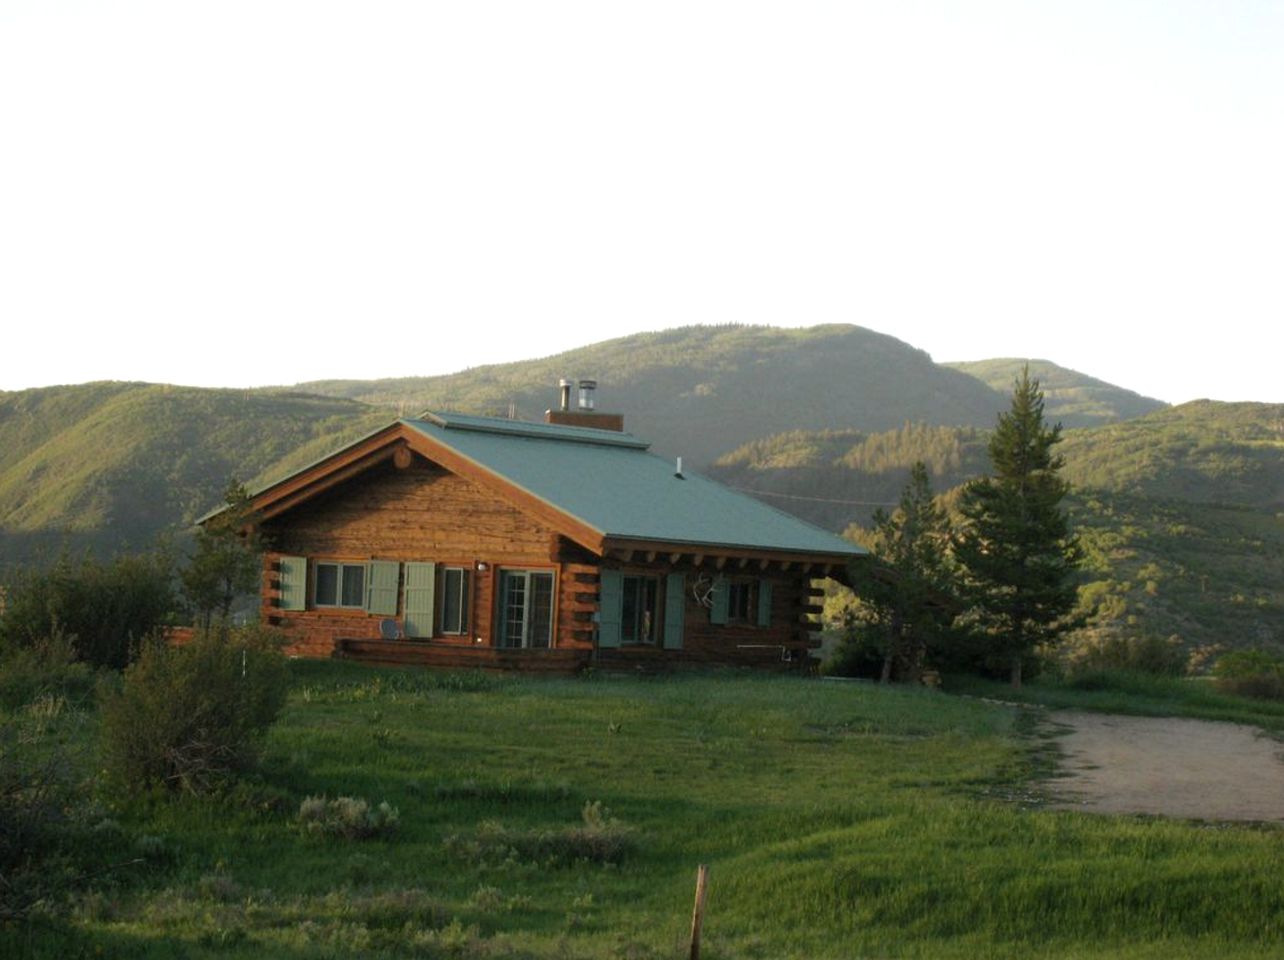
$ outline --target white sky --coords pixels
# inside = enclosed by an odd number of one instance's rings
[[[0,0],[0,390],[105,378],[231,386],[434,373],[551,353],[627,333],[693,323],[855,323],[897,336],[942,360],[1040,356],[1172,402],[1196,398],[1284,400],[1284,3],[1217,0],[778,2],[365,2]]]

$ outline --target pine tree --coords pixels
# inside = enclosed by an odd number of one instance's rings
[[[237,598],[256,590],[261,573],[261,545],[255,533],[255,518],[250,508],[250,498],[244,486],[232,479],[225,493],[226,509],[205,523],[196,535],[196,549],[180,576],[185,596],[196,613],[203,628],[209,629],[216,611],[221,624],[226,625],[233,605]]]
[[[1023,659],[1038,646],[1052,644],[1071,626],[1067,618],[1075,604],[1076,590],[1071,577],[1081,555],[1061,504],[1069,489],[1059,472],[1064,461],[1052,451],[1061,438],[1061,425],[1047,427],[1044,418],[1044,396],[1026,368],[1015,383],[1010,410],[1002,414],[988,446],[993,475],[972,481],[964,489],[958,509],[965,522],[954,544],[955,555],[966,571],[966,592],[972,620],[987,638],[991,657],[1008,665],[1013,687],[1021,685]]]
[[[910,480],[902,492],[897,509],[890,515],[880,509],[874,514],[874,530],[870,545],[875,562],[858,565],[853,575],[853,586],[869,616],[862,627],[883,655],[881,682],[891,680],[894,672],[913,677],[921,669],[929,642],[946,628],[951,617],[949,599],[953,591],[953,569],[949,554],[950,531],[948,515],[934,501],[927,469],[921,460],[912,466]]]

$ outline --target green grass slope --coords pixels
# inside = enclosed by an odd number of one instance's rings
[[[247,480],[308,455],[318,444],[328,449],[390,419],[386,411],[351,401],[311,396],[232,390],[207,390],[147,384],[97,383],[89,385],[17,392],[0,396],[0,562],[26,559],[64,544],[106,551],[126,545],[145,546],[160,532],[180,530],[220,501],[226,482],[233,474]]]
[[[1045,394],[1048,422],[1060,422],[1067,428],[1095,426],[1141,416],[1166,408],[1167,404],[1045,360],[1012,358],[995,358],[980,361],[952,362],[942,365],[975,377],[1002,394],[1010,395],[1014,381],[1019,377],[1023,367],[1028,365],[1031,377],[1038,380]]]
[[[696,864],[711,865],[702,957],[715,958],[1124,958],[1275,958],[1284,944],[1284,831],[1060,812],[1039,808],[1027,714],[1007,707],[933,693],[793,678],[736,676],[545,681],[366,669],[339,663],[295,663],[295,690],[268,742],[263,780],[220,799],[116,803],[85,829],[116,854],[64,920],[0,928],[0,955],[189,958],[482,957],[658,960],[685,955]],[[311,835],[295,819],[305,796],[355,796],[397,807],[401,828],[387,838],[353,841]],[[618,863],[571,857],[585,804],[597,802],[632,833]],[[90,717],[68,725],[84,739],[94,726]]]
[[[1077,486],[1195,502],[1241,505],[1273,510],[1284,506],[1284,405],[1253,403],[1229,403],[1201,400],[1160,411],[1137,419],[1092,430],[1068,432],[1061,450],[1067,461],[1067,477]]]
[[[891,337],[855,326],[835,325],[796,329],[728,325],[688,327],[609,340],[543,359],[480,367],[440,377],[366,381],[323,381],[300,384],[296,389],[397,407],[412,413],[427,407],[504,414],[513,404],[522,418],[537,419],[556,402],[559,377],[597,377],[600,409],[624,413],[626,429],[652,441],[659,452],[683,456],[687,464],[697,469],[746,442],[786,430],[842,428],[882,431],[909,421],[990,427],[1005,398],[970,376],[938,366],[926,353]]]
[[[1184,651],[1200,654],[1204,661],[1219,649],[1284,645],[1284,514],[1245,507],[1195,503],[1081,489],[1070,501],[1070,514],[1087,554],[1081,572],[1080,605],[1095,614],[1076,642],[1097,638],[1150,636],[1178,641]]]

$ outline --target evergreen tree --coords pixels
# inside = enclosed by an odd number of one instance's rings
[[[221,623],[226,624],[233,604],[238,597],[255,591],[261,574],[261,546],[255,532],[255,519],[249,505],[250,498],[244,486],[233,479],[225,492],[226,509],[205,523],[197,533],[195,551],[180,576],[185,597],[196,613],[201,626],[208,630],[216,612]]]
[[[964,489],[958,509],[965,522],[954,544],[954,554],[966,571],[966,592],[973,622],[986,637],[991,657],[1008,665],[1013,686],[1021,685],[1023,659],[1039,645],[1052,644],[1071,626],[1067,618],[1075,604],[1076,590],[1071,576],[1081,555],[1061,505],[1069,486],[1059,475],[1064,461],[1052,451],[1061,438],[1061,426],[1047,427],[1044,418],[1044,399],[1037,380],[1031,380],[1027,366],[1016,381],[1010,409],[1001,415],[988,447],[993,475],[972,481]]]
[[[953,566],[949,555],[950,527],[947,514],[934,500],[926,466],[920,460],[914,464],[896,510],[890,515],[880,508],[874,515],[874,529],[870,544],[874,562],[858,564],[853,571],[853,586],[868,617],[860,627],[882,655],[881,682],[888,682],[895,673],[913,679],[922,668],[929,642],[948,628],[953,587]]]

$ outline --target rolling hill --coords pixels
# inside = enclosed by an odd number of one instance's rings
[[[0,562],[23,559],[64,546],[107,552],[126,545],[147,546],[161,532],[180,532],[219,501],[229,477],[255,478],[266,470],[285,471],[291,464],[301,465],[331,447],[387,421],[387,413],[353,401],[312,396],[236,390],[214,390],[114,382],[37,389],[0,395]]]
[[[1075,486],[1068,508],[1086,550],[1080,601],[1093,618],[1078,640],[1115,633],[1177,638],[1188,652],[1221,645],[1284,644],[1284,405],[1196,401],[1118,424],[1068,431],[1059,450],[1066,459],[1065,475]],[[915,460],[925,460],[937,491],[946,492],[987,469],[983,430],[916,426],[872,435],[857,431],[793,432],[753,442],[719,459],[710,474],[829,529],[867,525],[876,506],[893,506]]]
[[[1166,408],[1167,404],[1061,366],[1046,360],[1013,358],[996,358],[981,361],[951,362],[942,365],[975,377],[1002,394],[1010,395],[1013,384],[1024,367],[1028,366],[1031,377],[1038,380],[1045,396],[1045,413],[1050,424],[1059,422],[1067,429],[1100,425],[1142,416]]]
[[[659,453],[682,456],[696,470],[747,441],[788,430],[846,428],[880,432],[910,422],[989,427],[1007,399],[972,376],[934,364],[929,355],[894,338],[855,326],[834,325],[795,329],[727,325],[687,327],[605,341],[543,359],[474,368],[446,376],[368,381],[321,381],[298,384],[292,389],[389,406],[412,413],[428,407],[505,415],[513,406],[521,419],[538,419],[555,401],[558,378],[597,377],[600,409],[624,413],[626,429],[651,440]]]
[[[1067,460],[1067,477],[1077,486],[1184,501],[1238,505],[1273,510],[1284,507],[1284,404],[1228,403],[1199,400],[1096,430],[1067,432],[1062,451]]]
[[[694,470],[745,441],[780,430],[841,424],[881,430],[910,418],[954,424],[989,424],[1004,399],[972,377],[934,365],[927,354],[892,338],[856,327],[836,326],[797,330],[725,326],[686,328],[607,341],[554,357],[422,379],[363,382],[329,382],[256,390],[206,390],[140,383],[108,382],[0,393],[0,563],[24,559],[63,545],[106,551],[127,544],[146,544],[162,531],[180,531],[217,502],[230,475],[252,480],[278,476],[396,415],[433,407],[505,414],[513,404],[520,416],[536,420],[554,400],[560,376],[596,376],[602,380],[599,407],[624,411],[628,428],[654,441],[656,451],[683,455]]]

